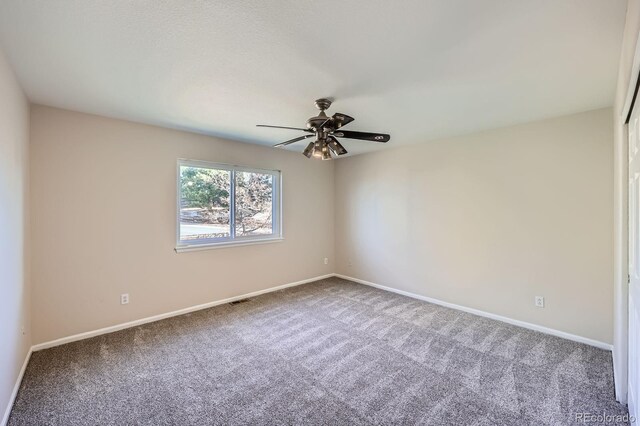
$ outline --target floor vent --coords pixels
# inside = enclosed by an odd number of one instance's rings
[[[234,305],[248,302],[251,300],[248,298],[244,298],[246,299],[242,299],[230,302],[229,304],[232,305]]]

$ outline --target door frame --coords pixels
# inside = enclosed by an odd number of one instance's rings
[[[627,121],[633,107],[640,108],[640,94],[637,89],[640,81],[640,39],[636,38],[636,43],[633,62],[625,95],[623,107],[618,113],[614,112],[614,240],[614,337],[613,354],[614,378],[616,398],[621,403],[627,403],[628,389],[628,312],[629,305],[628,296],[628,279],[629,275],[628,254],[628,237],[629,233],[628,212],[628,171],[629,167],[628,146],[628,126]]]

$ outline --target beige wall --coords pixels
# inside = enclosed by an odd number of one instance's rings
[[[353,277],[608,343],[612,343],[612,110],[604,109],[590,112],[349,158],[336,163],[336,242],[337,272]],[[546,308],[534,307],[535,295],[545,296]]]
[[[32,107],[31,165],[33,321],[34,344],[336,271],[343,274],[610,343],[612,339],[612,189],[612,110],[606,109],[414,146],[361,155],[331,163],[310,161],[295,153],[40,106]],[[189,158],[284,170],[284,243],[175,254],[175,240],[175,159]],[[547,305],[543,310],[533,307],[533,296],[545,295]],[[132,297],[130,305],[119,305],[119,294],[127,292]],[[308,226],[309,220],[327,219],[323,227]],[[336,253],[342,260],[334,265],[334,213]],[[322,263],[324,256],[331,259],[329,266]]]
[[[333,264],[324,265],[324,257],[334,258],[333,210],[333,162],[310,161],[297,152],[291,152],[46,107],[34,106],[32,110],[31,164],[33,307],[34,344],[54,339],[313,277],[333,272]],[[175,254],[176,162],[179,157],[283,170],[283,221],[285,242]],[[119,305],[120,293],[130,293],[130,305]]]
[[[27,244],[28,222],[25,218],[27,214],[28,192],[28,149],[29,109],[27,101],[4,56],[0,50],[0,423],[5,412],[15,383],[30,346],[30,313]]]

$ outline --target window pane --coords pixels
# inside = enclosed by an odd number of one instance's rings
[[[236,203],[235,218],[236,236],[261,235],[273,234],[273,216],[272,212],[273,190],[273,175],[262,173],[236,171],[236,178],[235,197]]]
[[[185,241],[201,239],[228,238],[230,234],[230,197],[231,173],[226,170],[184,166],[180,166],[180,195],[180,240]]]

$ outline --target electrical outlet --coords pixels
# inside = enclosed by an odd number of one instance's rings
[[[129,302],[129,294],[127,293],[123,294],[121,294],[121,298],[120,300],[122,305],[128,304]]]
[[[329,259],[325,257],[324,260],[324,264],[327,265],[329,264]]]
[[[25,327],[23,325],[21,328],[21,333],[22,335],[26,335]]]
[[[544,308],[544,297],[542,296],[535,296],[535,306],[540,308]]]
[[[348,267],[352,267],[352,261],[350,258],[348,261]]]

